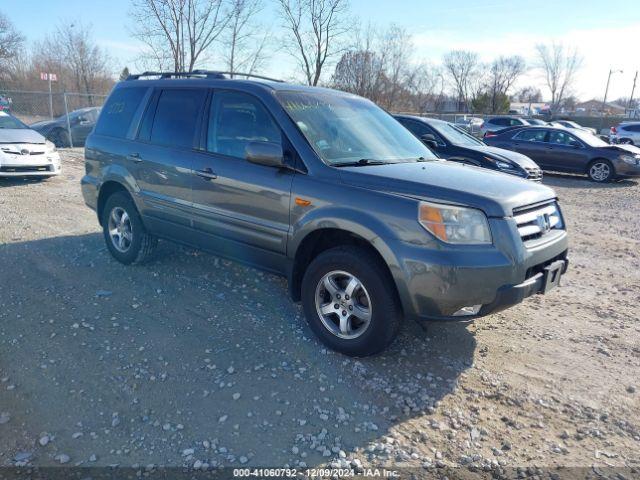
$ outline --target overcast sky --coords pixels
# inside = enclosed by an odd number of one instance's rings
[[[603,96],[609,69],[622,69],[625,73],[612,76],[609,98],[629,97],[634,75],[640,67],[640,0],[538,0],[532,1],[510,0],[457,0],[453,1],[431,0],[351,0],[352,12],[364,23],[370,22],[383,27],[393,22],[406,28],[414,37],[416,59],[438,64],[446,50],[465,49],[477,51],[482,59],[488,61],[499,55],[521,55],[532,65],[534,61],[534,48],[537,43],[556,41],[577,47],[584,58],[575,93],[582,100]],[[108,51],[118,68],[128,65],[131,70],[135,70],[134,60],[141,47],[130,37],[128,13],[130,8],[130,0],[2,0],[0,8],[30,41],[38,40],[61,20],[78,20],[92,27],[95,41]],[[279,52],[267,65],[263,73],[285,79],[293,74],[295,63]],[[521,85],[536,84],[542,88],[542,79],[533,69],[520,81]],[[273,24],[272,30],[277,34],[279,21],[273,9],[267,8],[264,13],[264,22]]]

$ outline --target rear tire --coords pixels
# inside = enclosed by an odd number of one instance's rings
[[[367,356],[380,352],[390,345],[398,334],[403,319],[393,280],[378,258],[366,249],[349,246],[331,248],[317,256],[307,268],[302,281],[302,301],[305,314],[309,326],[324,344],[334,350],[350,356]],[[350,288],[351,280],[354,286]]]
[[[608,160],[602,159],[598,159],[591,162],[587,168],[587,175],[589,176],[590,180],[599,183],[605,183],[611,181],[615,176],[615,171],[613,165]]]
[[[130,196],[123,192],[115,192],[107,199],[102,215],[103,234],[108,250],[117,261],[126,265],[143,263],[151,259],[157,246],[157,238],[146,231],[136,207]]]
[[[634,145],[634,141],[628,138],[623,138],[618,141],[618,144],[627,145]]]

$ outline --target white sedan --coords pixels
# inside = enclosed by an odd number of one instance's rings
[[[52,142],[46,140],[44,136],[33,130],[16,118],[5,112],[0,111],[0,177],[39,177],[44,178],[59,175],[61,171],[60,158],[55,146]]]

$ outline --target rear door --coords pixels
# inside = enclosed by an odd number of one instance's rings
[[[526,129],[518,132],[512,139],[512,149],[527,156],[536,162],[539,166],[543,167],[545,165],[547,150],[547,145],[546,141],[548,133],[548,130],[544,129]]]
[[[143,203],[143,214],[153,230],[164,235],[179,238],[186,234],[184,227],[191,227],[191,184],[193,153],[199,138],[198,133],[207,92],[204,88],[182,88],[157,89],[145,113],[138,134],[138,141],[128,154],[130,168],[140,189],[140,193]]]
[[[262,102],[255,96],[243,92],[220,90],[213,93],[205,117],[205,137],[203,141],[204,150],[195,157],[193,181],[193,201],[196,214],[195,227],[202,233],[211,237],[212,249],[221,250],[222,254],[267,267],[266,263],[269,254],[282,255],[286,254],[286,241],[289,228],[289,208],[292,180],[295,173],[288,169],[282,169],[250,163],[245,158],[245,148],[249,142],[256,141],[279,143],[285,152],[292,152],[281,129]]]

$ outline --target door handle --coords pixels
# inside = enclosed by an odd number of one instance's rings
[[[210,167],[207,167],[202,170],[198,170],[194,173],[204,179],[208,181],[213,179],[217,179],[217,176]]]
[[[127,158],[136,163],[142,162],[142,159],[139,153],[130,153]]]

